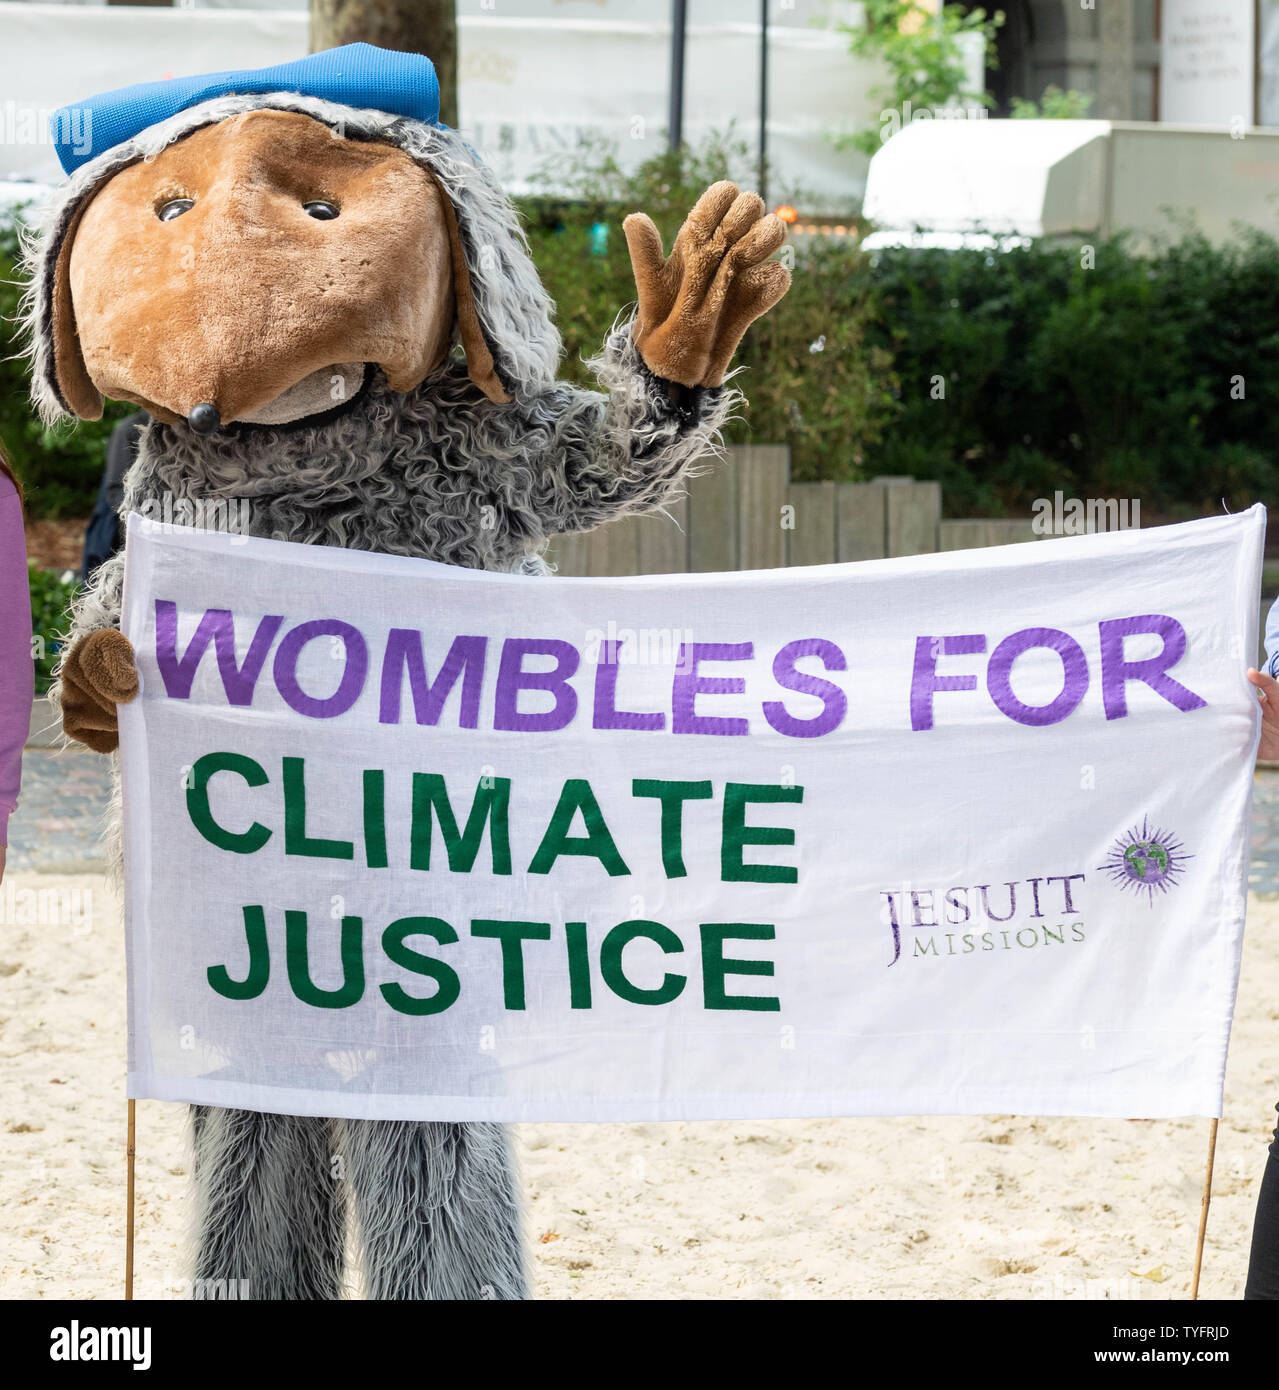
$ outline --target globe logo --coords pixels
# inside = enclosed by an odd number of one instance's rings
[[[1157,841],[1138,841],[1128,846],[1123,853],[1126,869],[1140,881],[1156,883],[1168,873],[1170,862],[1168,851]]]
[[[1170,832],[1151,826],[1147,817],[1139,827],[1133,826],[1116,840],[1106,860],[1100,867],[1122,889],[1145,895],[1152,905],[1156,893],[1165,894],[1177,884],[1191,855],[1184,852],[1181,842]]]

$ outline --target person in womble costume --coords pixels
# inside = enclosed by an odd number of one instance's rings
[[[636,314],[616,322],[594,363],[599,393],[556,382],[561,343],[511,202],[463,137],[438,122],[438,86],[429,60],[357,44],[270,69],[148,84],[82,102],[79,122],[55,114],[54,133],[92,131],[91,147],[58,143],[68,179],[27,250],[31,284],[25,315],[35,403],[44,419],[100,417],[104,397],[135,403],[150,415],[126,481],[123,512],[171,501],[246,503],[254,536],[422,557],[467,567],[544,575],[548,539],[663,506],[741,398],[723,385],[732,354],[749,324],[783,297],[790,275],[774,258],[786,231],[756,195],[718,182],[699,199],[666,258],[656,226],[641,212],[624,223],[639,296]],[[497,1124],[338,1120],[193,1106],[196,1280],[246,1279],[251,1298],[336,1299],[342,1290],[347,1201],[353,1202],[367,1294],[376,1299],[523,1297],[527,1292],[517,1187],[505,1129]],[[138,691],[132,649],[118,629],[124,558],[104,563],[77,605],[57,688],[66,735],[103,753],[117,746],[116,707]]]

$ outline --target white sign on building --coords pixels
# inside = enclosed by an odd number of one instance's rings
[[[1170,123],[1227,126],[1254,122],[1256,59],[1255,0],[1163,0],[1159,108],[1160,120]]]

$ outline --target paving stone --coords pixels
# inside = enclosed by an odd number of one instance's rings
[[[9,824],[8,870],[56,870],[62,872],[106,867],[102,840],[103,818],[110,795],[110,759],[78,748],[60,751],[30,747],[24,752],[20,803]]]

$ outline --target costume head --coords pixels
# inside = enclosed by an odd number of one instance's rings
[[[47,227],[31,248],[32,289],[27,316],[35,398],[45,418],[101,416],[104,397],[134,402],[168,423],[184,419],[201,432],[235,421],[275,424],[315,416],[355,395],[376,367],[394,392],[415,390],[460,344],[471,381],[495,405],[546,389],[553,381],[561,345],[515,214],[496,179],[459,135],[438,122],[438,87],[430,60],[356,44],[271,69],[149,84],[89,100],[75,123],[55,114],[54,135],[74,129],[93,133],[89,149],[58,143],[70,181],[47,211]]]

